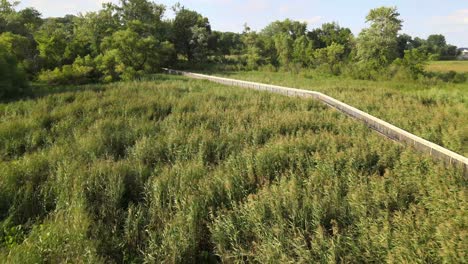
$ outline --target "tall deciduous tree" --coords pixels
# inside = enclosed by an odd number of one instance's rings
[[[414,48],[413,44],[413,40],[412,37],[406,34],[400,34],[398,37],[397,43],[398,55],[399,58],[403,58],[405,54],[405,50],[410,50]]]
[[[307,30],[307,24],[303,22],[295,21],[288,19],[287,19],[283,21],[276,21],[271,23],[261,31],[261,34],[266,36],[268,37],[272,37],[276,36],[280,34],[284,34],[288,35],[294,40],[300,37],[305,35]]]
[[[367,67],[374,69],[378,69],[386,66],[393,62],[398,56],[398,33],[402,27],[402,20],[400,20],[396,7],[379,7],[381,8],[372,9],[366,17],[366,22],[370,23],[370,27],[361,32],[357,41],[357,59],[360,64],[366,64]]]
[[[162,36],[159,34],[163,33],[162,17],[166,9],[164,5],[157,4],[151,1],[147,0],[120,0],[120,5],[114,5],[113,8],[120,20],[120,23],[126,27],[127,27],[136,21],[140,21],[137,33],[145,37],[151,35],[161,39]]]
[[[65,25],[61,23],[56,19],[48,19],[34,35],[35,39],[38,44],[39,55],[43,62],[42,66],[47,69],[52,69],[56,67],[64,64],[65,55],[64,55],[71,36]]]
[[[7,0],[0,0],[0,15],[2,16],[6,16],[12,14],[16,12],[14,8],[21,2],[17,1],[13,1],[11,2]]]
[[[200,57],[199,54],[194,54],[198,51],[203,50],[202,46],[206,43],[200,41],[200,33],[211,35],[211,27],[208,18],[204,17],[198,13],[179,6],[174,7],[176,14],[173,22],[172,35],[172,39],[178,54],[185,56],[190,61],[194,61],[195,59]]]
[[[311,62],[313,58],[313,43],[305,36],[301,36],[294,41],[293,46],[293,55],[292,53],[294,63],[299,64],[304,67],[310,66]]]
[[[294,39],[289,35],[285,33],[281,33],[277,35],[276,35],[274,39],[275,43],[275,47],[278,55],[278,61],[282,67],[289,68],[291,61],[292,63],[293,47]]]
[[[122,24],[112,5],[106,4],[102,9],[96,12],[89,12],[75,20],[75,32],[76,38],[82,43],[89,43],[90,54],[93,56],[98,56],[101,52],[101,43],[104,38],[111,35],[115,32],[122,28]]]
[[[172,44],[165,42],[161,42],[152,36],[141,38],[139,34],[129,29],[117,31],[111,37],[107,37],[103,42],[102,49],[110,52],[116,55],[117,62],[125,69],[121,69],[122,73],[125,70],[148,72],[155,71],[159,66],[167,64],[170,59],[172,59],[173,49]]]
[[[242,39],[245,49],[244,54],[247,66],[250,69],[257,69],[258,67],[262,62],[262,55],[261,53],[262,49],[260,40],[259,36],[256,32],[251,30],[247,25],[245,25],[244,30],[242,34]]]
[[[230,32],[226,32],[212,31],[212,38],[209,44],[210,48],[220,55],[228,55],[235,54],[239,55],[242,51],[243,47],[242,39],[241,38],[241,34],[237,33]]]

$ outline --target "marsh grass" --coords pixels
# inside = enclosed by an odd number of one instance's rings
[[[306,71],[298,73],[250,71],[240,72],[219,72],[215,74],[233,78],[311,90],[322,92],[346,103],[428,140],[465,156],[468,155],[468,96],[468,83],[459,84],[449,83],[442,83],[428,84],[423,82],[409,81],[370,81],[354,80],[342,77],[323,76],[315,72]]]
[[[317,102],[239,89],[179,77],[155,76],[152,81],[130,82],[88,87],[0,105],[0,260],[7,263],[129,263],[302,262],[463,262],[466,257],[466,180],[461,171],[443,165],[379,136],[363,125]],[[467,110],[449,95],[446,111]]]

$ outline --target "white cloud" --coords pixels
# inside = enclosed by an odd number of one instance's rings
[[[21,2],[20,8],[27,7],[34,7],[42,13],[44,17],[53,16],[62,16],[65,14],[77,14],[81,12],[85,13],[86,12],[99,10],[102,6],[103,3],[112,2],[116,3],[119,0],[82,0],[78,1],[64,0],[25,0]]]
[[[322,16],[314,16],[306,19],[302,19],[302,21],[306,22],[309,25],[314,25],[320,22],[323,18]]]
[[[468,9],[460,9],[462,10],[458,10],[452,14],[448,16],[447,15],[447,19],[450,23],[462,25],[468,25]]]
[[[289,4],[285,5],[281,5],[279,8],[279,12],[282,14],[286,14],[290,12],[291,10],[291,8]]]
[[[251,12],[259,12],[264,11],[269,7],[268,2],[269,1],[263,0],[247,0],[244,4],[240,4],[240,9],[244,11]]]
[[[454,11],[446,15],[438,16],[434,16],[429,18],[426,23],[428,29],[425,35],[434,34],[441,34],[445,36],[448,43],[457,45],[458,46],[468,46],[468,9],[465,8]]]
[[[431,19],[431,23],[435,28],[439,30],[443,30],[447,32],[468,32],[468,9],[461,9],[457,10],[450,14],[445,16],[436,16]]]

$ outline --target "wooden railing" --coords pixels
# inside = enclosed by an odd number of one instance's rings
[[[245,88],[273,92],[290,96],[315,98],[340,111],[356,119],[360,120],[366,124],[371,128],[377,131],[387,137],[413,147],[417,150],[449,164],[463,168],[465,177],[468,175],[468,160],[467,158],[408,132],[391,124],[344,103],[322,93],[318,92],[298,89],[246,81],[232,79],[213,76],[193,73],[175,70],[165,68],[164,70],[169,74],[182,75],[192,78],[208,80],[214,82],[226,85],[237,86]]]

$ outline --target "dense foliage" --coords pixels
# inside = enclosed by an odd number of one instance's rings
[[[16,58],[7,51],[0,46],[0,98],[13,98],[26,92],[28,85],[25,74],[22,69],[18,67],[17,63]]]
[[[466,251],[466,180],[461,172],[433,161],[376,134],[366,127],[318,102],[232,88],[201,81],[191,81],[177,77],[156,76],[155,81],[112,84],[101,86],[84,86],[80,90],[62,91],[36,99],[0,105],[0,259],[8,263],[88,263],[157,262],[182,263],[205,262],[414,262],[423,261],[432,263],[463,262]]]

